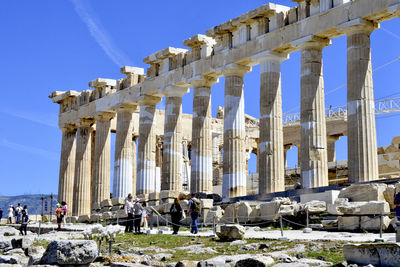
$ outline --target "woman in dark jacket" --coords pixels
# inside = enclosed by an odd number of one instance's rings
[[[173,224],[173,233],[171,234],[177,234],[179,230],[180,224],[179,226],[180,221],[182,218],[182,209],[180,205],[180,202],[178,198],[175,198],[174,203],[171,207],[170,210],[171,219]]]

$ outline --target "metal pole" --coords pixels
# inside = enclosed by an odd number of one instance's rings
[[[216,220],[216,216],[214,213],[213,220],[213,233],[215,236],[216,232],[216,225],[215,224]]]
[[[281,237],[284,237],[283,232],[283,227],[282,216],[280,213],[280,225],[281,233]]]
[[[309,211],[307,206],[306,211],[306,227],[309,228]]]
[[[150,216],[150,230],[153,230],[153,222],[154,224],[153,217],[153,211],[151,211]]]
[[[50,202],[50,209],[49,214],[50,218],[50,222],[52,222],[52,207],[53,195],[51,192],[50,198],[51,202],[50,200],[51,204]]]
[[[109,240],[109,256],[111,256],[112,252],[112,242],[113,241]]]
[[[39,221],[38,235],[39,236],[40,236],[41,228],[41,221]]]
[[[41,198],[42,202],[42,212],[41,213],[42,219],[43,221],[44,213],[44,197],[42,194]]]
[[[159,218],[158,213],[156,219],[157,217],[157,228],[159,228]]]
[[[380,218],[380,239],[382,239],[382,232],[383,220],[383,216],[381,213]]]
[[[100,238],[99,240],[98,249],[98,256],[102,255],[101,254],[101,250],[102,240],[104,238]]]
[[[119,216],[117,212],[117,219],[116,217],[117,221],[117,225],[119,225]]]

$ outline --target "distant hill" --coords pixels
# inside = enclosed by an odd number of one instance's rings
[[[3,210],[3,217],[6,217],[8,215],[8,211],[9,205],[17,206],[19,202],[22,206],[27,205],[28,207],[28,213],[31,214],[41,214],[42,206],[42,202],[41,197],[43,196],[45,198],[44,203],[44,207],[47,208],[47,213],[49,212],[50,208],[50,195],[34,194],[30,195],[8,196],[0,196],[0,206]],[[53,200],[53,211],[55,208],[55,206],[57,202],[57,195],[54,195]]]

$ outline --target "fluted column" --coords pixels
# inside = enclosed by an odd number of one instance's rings
[[[155,159],[156,145],[156,137],[154,131],[154,120],[156,108],[156,104],[161,101],[161,98],[153,96],[143,96],[139,103],[140,105],[139,132],[138,157],[137,179],[138,177],[137,186],[137,194],[148,194],[156,191],[156,163]]]
[[[330,44],[330,40],[316,38],[306,42],[301,45],[301,160],[300,166],[301,170],[302,188],[314,188],[328,185],[327,147],[326,136],[325,104],[324,99],[324,84],[323,75],[322,52],[323,47]]]
[[[74,190],[73,211],[74,216],[86,215],[90,214],[91,208],[91,145],[92,143],[91,138],[93,129],[92,129],[91,125],[94,121],[90,119],[82,119],[79,123],[77,133],[76,155],[75,172]]]
[[[111,157],[111,119],[116,115],[113,113],[103,112],[95,117],[96,123],[96,134],[94,152],[94,171],[92,187],[92,210],[100,208],[100,203],[105,199],[110,199],[110,179],[111,171],[110,173]]]
[[[60,166],[59,177],[58,198],[58,202],[65,201],[70,208],[70,212],[72,212],[73,204],[74,180],[75,167],[76,145],[76,129],[73,125],[68,125],[62,129],[62,140],[61,151]]]
[[[354,183],[370,181],[379,179],[378,170],[377,143],[376,133],[373,77],[371,59],[370,34],[378,25],[359,19],[360,20],[351,21],[344,25],[347,36],[347,106],[348,144],[348,164],[349,168],[348,172],[349,182]]]
[[[161,182],[161,190],[167,190],[181,192],[182,190],[182,160],[183,162],[182,152],[182,96],[188,92],[187,88],[174,86],[168,89],[165,105],[164,135],[163,150],[163,158]]]
[[[133,155],[132,144],[133,124],[132,113],[137,110],[137,105],[131,105],[127,104],[120,107],[117,114],[117,126],[115,144],[114,176],[113,183],[113,197],[127,197],[128,194],[133,192],[132,185],[132,159]]]
[[[244,97],[243,86],[243,78],[246,73],[252,69],[249,67],[236,66],[223,71],[225,78],[224,114],[224,142],[223,147],[224,151],[223,158],[223,190],[222,192],[223,198],[228,198],[246,195],[246,173],[245,128]]]
[[[136,193],[137,187],[137,139],[136,137],[132,137],[132,193],[134,196],[137,195],[137,191]]]
[[[260,102],[260,117],[259,162],[259,194],[278,192],[285,190],[284,181],[284,164],[282,110],[281,83],[281,62],[289,57],[285,54],[281,54],[270,52],[259,58],[261,75]]]
[[[290,144],[286,145],[284,145],[284,167],[286,170],[287,166],[287,151],[291,149],[292,145]]]
[[[191,82],[193,86],[193,108],[192,131],[191,167],[191,175],[190,190],[193,194],[197,192],[212,193],[212,188],[213,171],[212,162],[212,143],[211,120],[212,116],[211,109],[211,86],[219,80],[211,78],[204,78],[204,79]]]
[[[335,144],[338,139],[339,141],[340,136],[334,135],[332,136],[327,136],[327,156],[328,162],[335,162],[336,160]]]

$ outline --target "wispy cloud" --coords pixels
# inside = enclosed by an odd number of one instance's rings
[[[28,146],[21,144],[12,142],[5,139],[0,140],[0,146],[19,151],[26,153],[32,154],[46,158],[52,160],[58,160],[58,156],[56,153],[39,148]]]
[[[58,128],[58,119],[56,115],[42,113],[30,111],[20,110],[0,109],[0,113],[3,113],[9,115],[27,120],[47,126],[55,128]]]
[[[119,67],[130,64],[131,62],[125,53],[124,53],[116,46],[107,32],[104,28],[101,23],[97,17],[91,9],[88,3],[81,0],[71,0],[74,6],[75,10],[79,16],[86,25],[91,35],[96,41],[104,51],[111,60]]]

